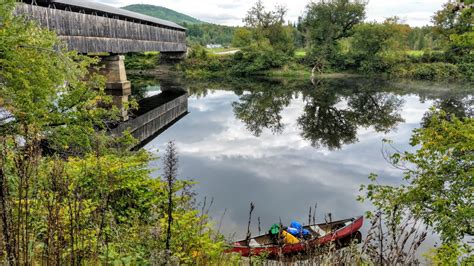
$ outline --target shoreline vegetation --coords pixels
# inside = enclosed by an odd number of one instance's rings
[[[163,176],[154,178],[150,166],[152,154],[144,150],[130,152],[130,146],[136,142],[130,135],[119,137],[108,134],[109,125],[118,121],[118,108],[109,108],[112,99],[105,94],[105,80],[102,75],[89,73],[90,68],[98,67],[99,60],[67,50],[55,34],[13,14],[16,0],[5,0],[0,7],[0,100],[2,116],[0,123],[0,264],[11,265],[49,264],[54,265],[194,265],[243,264],[258,265],[266,263],[266,256],[261,256],[247,260],[225,252],[231,240],[224,237],[214,222],[208,215],[213,201],[198,203],[193,180],[180,179],[178,175],[178,151],[173,143],[169,143],[163,158]],[[368,174],[372,183],[361,187],[359,201],[368,201],[376,208],[365,216],[370,219],[370,229],[363,243],[337,251],[333,244],[320,247],[309,257],[294,257],[305,262],[328,265],[340,264],[387,265],[420,263],[416,252],[429,230],[440,235],[441,244],[425,255],[429,263],[436,265],[471,265],[474,257],[472,247],[463,242],[466,236],[474,234],[473,182],[474,120],[470,112],[456,106],[435,103],[426,115],[420,128],[414,130],[410,144],[413,152],[392,151],[387,158],[392,165],[403,169],[400,179],[406,185],[392,186],[378,183],[376,174]],[[335,66],[346,66],[348,71],[356,69],[362,73],[383,73],[394,66],[407,70],[390,51],[400,46],[393,32],[399,33],[397,20],[390,20],[385,23],[362,23],[366,3],[360,1],[330,0],[308,4],[307,16],[296,26],[284,24],[286,9],[277,6],[274,11],[266,11],[259,0],[244,20],[247,26],[236,31],[235,44],[242,50],[231,56],[209,56],[201,46],[193,46],[188,59],[176,68],[191,77],[207,78],[229,75],[246,77],[276,69],[284,69],[279,75],[307,75],[307,67],[321,73],[341,71]],[[442,37],[443,60],[433,62],[420,61],[428,70],[413,70],[417,77],[438,79],[447,73],[452,77],[464,71],[472,76],[471,31],[465,32],[465,16],[472,16],[472,11],[458,8],[457,2],[449,2],[438,16],[441,21],[450,20],[454,28],[443,29],[449,38]],[[147,53],[128,57],[128,69],[153,69],[157,63],[158,53]],[[340,13],[356,20],[332,25],[322,14]],[[353,115],[347,118],[366,124],[370,116]],[[299,49],[295,39],[308,45],[306,54]],[[332,96],[322,89],[313,99]],[[318,25],[332,30],[318,31]],[[377,36],[372,42],[366,42],[369,36]],[[421,224],[429,226],[426,230],[419,228]]]
[[[433,26],[413,27],[403,23],[398,17],[387,18],[383,23],[364,21],[366,2],[335,0],[331,1],[310,3],[297,23],[285,23],[286,9],[277,5],[274,10],[267,11],[261,1],[257,2],[244,19],[245,26],[235,30],[232,46],[240,50],[233,55],[218,55],[196,43],[191,43],[187,59],[179,65],[178,70],[183,71],[187,77],[202,79],[217,77],[232,76],[236,77],[253,76],[308,77],[321,74],[334,73],[374,76],[385,76],[389,78],[401,78],[423,80],[449,80],[474,81],[474,34],[472,30],[472,8],[469,3],[452,1],[444,5],[443,9],[433,15]],[[331,19],[330,15],[336,15],[337,19]]]

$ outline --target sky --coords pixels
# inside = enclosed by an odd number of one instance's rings
[[[248,9],[254,4],[256,0],[91,0],[93,1],[118,7],[133,4],[149,4],[163,6],[194,17],[207,22],[232,26],[242,25],[242,19],[245,15]],[[388,17],[397,16],[401,18],[403,22],[410,24],[412,26],[422,26],[430,24],[431,18],[435,11],[439,10],[447,0],[369,0],[367,11],[367,21],[382,21]],[[306,6],[311,0],[262,0],[269,10],[277,4],[282,4],[288,8],[288,13],[287,20],[292,21],[296,21],[298,17],[302,15]]]

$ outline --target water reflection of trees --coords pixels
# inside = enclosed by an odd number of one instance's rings
[[[274,133],[278,134],[282,133],[284,126],[281,121],[282,119],[281,113],[285,107],[289,105],[291,101],[293,93],[291,90],[286,90],[281,87],[275,87],[270,89],[257,89],[253,88],[250,92],[243,93],[239,98],[239,101],[232,104],[236,117],[245,123],[248,130],[256,136],[260,136],[264,128],[269,129]]]
[[[304,103],[305,101],[304,111],[298,119],[298,124],[301,130],[302,137],[310,141],[313,147],[323,146],[332,149],[338,149],[344,144],[349,144],[356,141],[357,126],[350,117],[354,117],[349,110],[336,106],[341,100],[339,96],[332,90],[324,88],[319,88],[304,96]]]
[[[434,109],[441,110],[445,112],[448,120],[454,115],[458,118],[463,119],[467,117],[472,118],[474,115],[474,97],[470,96],[468,97],[464,97],[457,95],[451,95],[451,96],[435,100],[435,102],[432,109],[425,113],[422,122],[423,127],[428,127],[431,116],[432,117]]]
[[[133,100],[139,101],[147,97],[148,89],[150,87],[159,86],[160,82],[156,79],[151,77],[145,76],[131,75],[130,74],[128,78],[131,83],[132,94],[131,96]]]
[[[387,132],[393,129],[398,123],[403,121],[400,114],[400,110],[403,104],[403,100],[395,95],[385,92],[377,92],[369,90],[365,91],[354,91],[349,95],[341,95],[336,92],[336,88],[326,88],[324,87],[313,90],[308,94],[304,96],[305,107],[303,113],[297,121],[302,131],[301,135],[306,139],[309,140],[314,147],[324,146],[330,149],[339,149],[345,144],[353,143],[357,141],[357,129],[360,127],[372,127],[378,132]]]
[[[395,128],[403,120],[400,113],[404,103],[402,95],[415,94],[423,101],[433,101],[436,108],[445,110],[449,114],[454,114],[458,117],[473,116],[473,98],[469,89],[459,88],[446,90],[442,87],[431,89],[432,85],[388,83],[376,80],[356,79],[338,79],[319,82],[315,86],[305,81],[280,81],[239,79],[224,81],[188,82],[182,81],[191,96],[199,98],[204,97],[214,90],[226,90],[233,91],[238,98],[232,105],[235,116],[244,123],[249,131],[256,136],[260,136],[266,128],[275,134],[281,134],[286,126],[283,122],[282,112],[296,98],[302,99],[303,106],[302,111],[296,121],[302,137],[307,140],[315,147],[325,147],[333,150],[358,141],[357,132],[359,128],[372,128],[378,132],[388,132]],[[156,84],[157,80],[140,80],[136,83],[140,88]],[[166,86],[172,88],[177,86],[172,82]],[[427,112],[424,117],[429,117],[431,112]],[[139,88],[137,95],[143,93]],[[160,79],[160,83],[167,83]]]
[[[279,86],[272,83],[269,88],[251,89],[239,97],[239,101],[233,103],[235,115],[246,124],[248,130],[258,137],[266,127],[276,134],[283,132],[283,128],[281,112],[288,106],[295,95],[302,95],[304,104],[303,112],[297,120],[303,138],[311,142],[314,147],[326,147],[330,149],[338,149],[347,144],[357,142],[357,128],[371,126],[378,132],[388,132],[398,123],[403,121],[399,113],[404,101],[392,93],[376,91],[371,88],[366,88],[361,85],[353,85],[349,87],[339,87],[332,84],[320,84],[316,87],[300,84],[293,86],[280,84]]]

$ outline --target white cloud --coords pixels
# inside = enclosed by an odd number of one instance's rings
[[[96,0],[94,1],[119,7],[131,4],[145,4],[160,5],[209,22],[228,25],[241,25],[247,10],[254,4],[255,0],[203,0],[199,1],[193,0],[162,0],[158,1],[154,0]],[[446,0],[399,0],[395,1],[379,0],[371,0],[368,5],[367,12],[367,20],[372,21],[383,21],[386,17],[398,16],[407,23],[413,26],[422,26],[430,23],[431,17],[435,11],[439,10]],[[296,21],[298,17],[302,15],[306,6],[311,1],[307,0],[293,0],[289,1],[279,0],[264,0],[265,5],[270,8],[278,4],[284,4],[288,9],[288,19],[292,21]]]

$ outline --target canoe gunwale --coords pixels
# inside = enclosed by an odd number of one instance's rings
[[[304,228],[311,226],[336,225],[350,221],[352,222],[321,237],[311,239],[295,244],[288,244],[280,245],[276,244],[254,247],[238,245],[234,245],[226,252],[231,253],[239,253],[243,256],[252,256],[266,253],[270,256],[275,256],[281,254],[288,254],[301,252],[318,245],[323,245],[346,237],[357,233],[362,226],[363,222],[363,216],[360,216],[327,223],[323,223],[306,226]],[[265,236],[266,234],[254,237],[255,238]],[[238,241],[237,243],[243,241]]]

